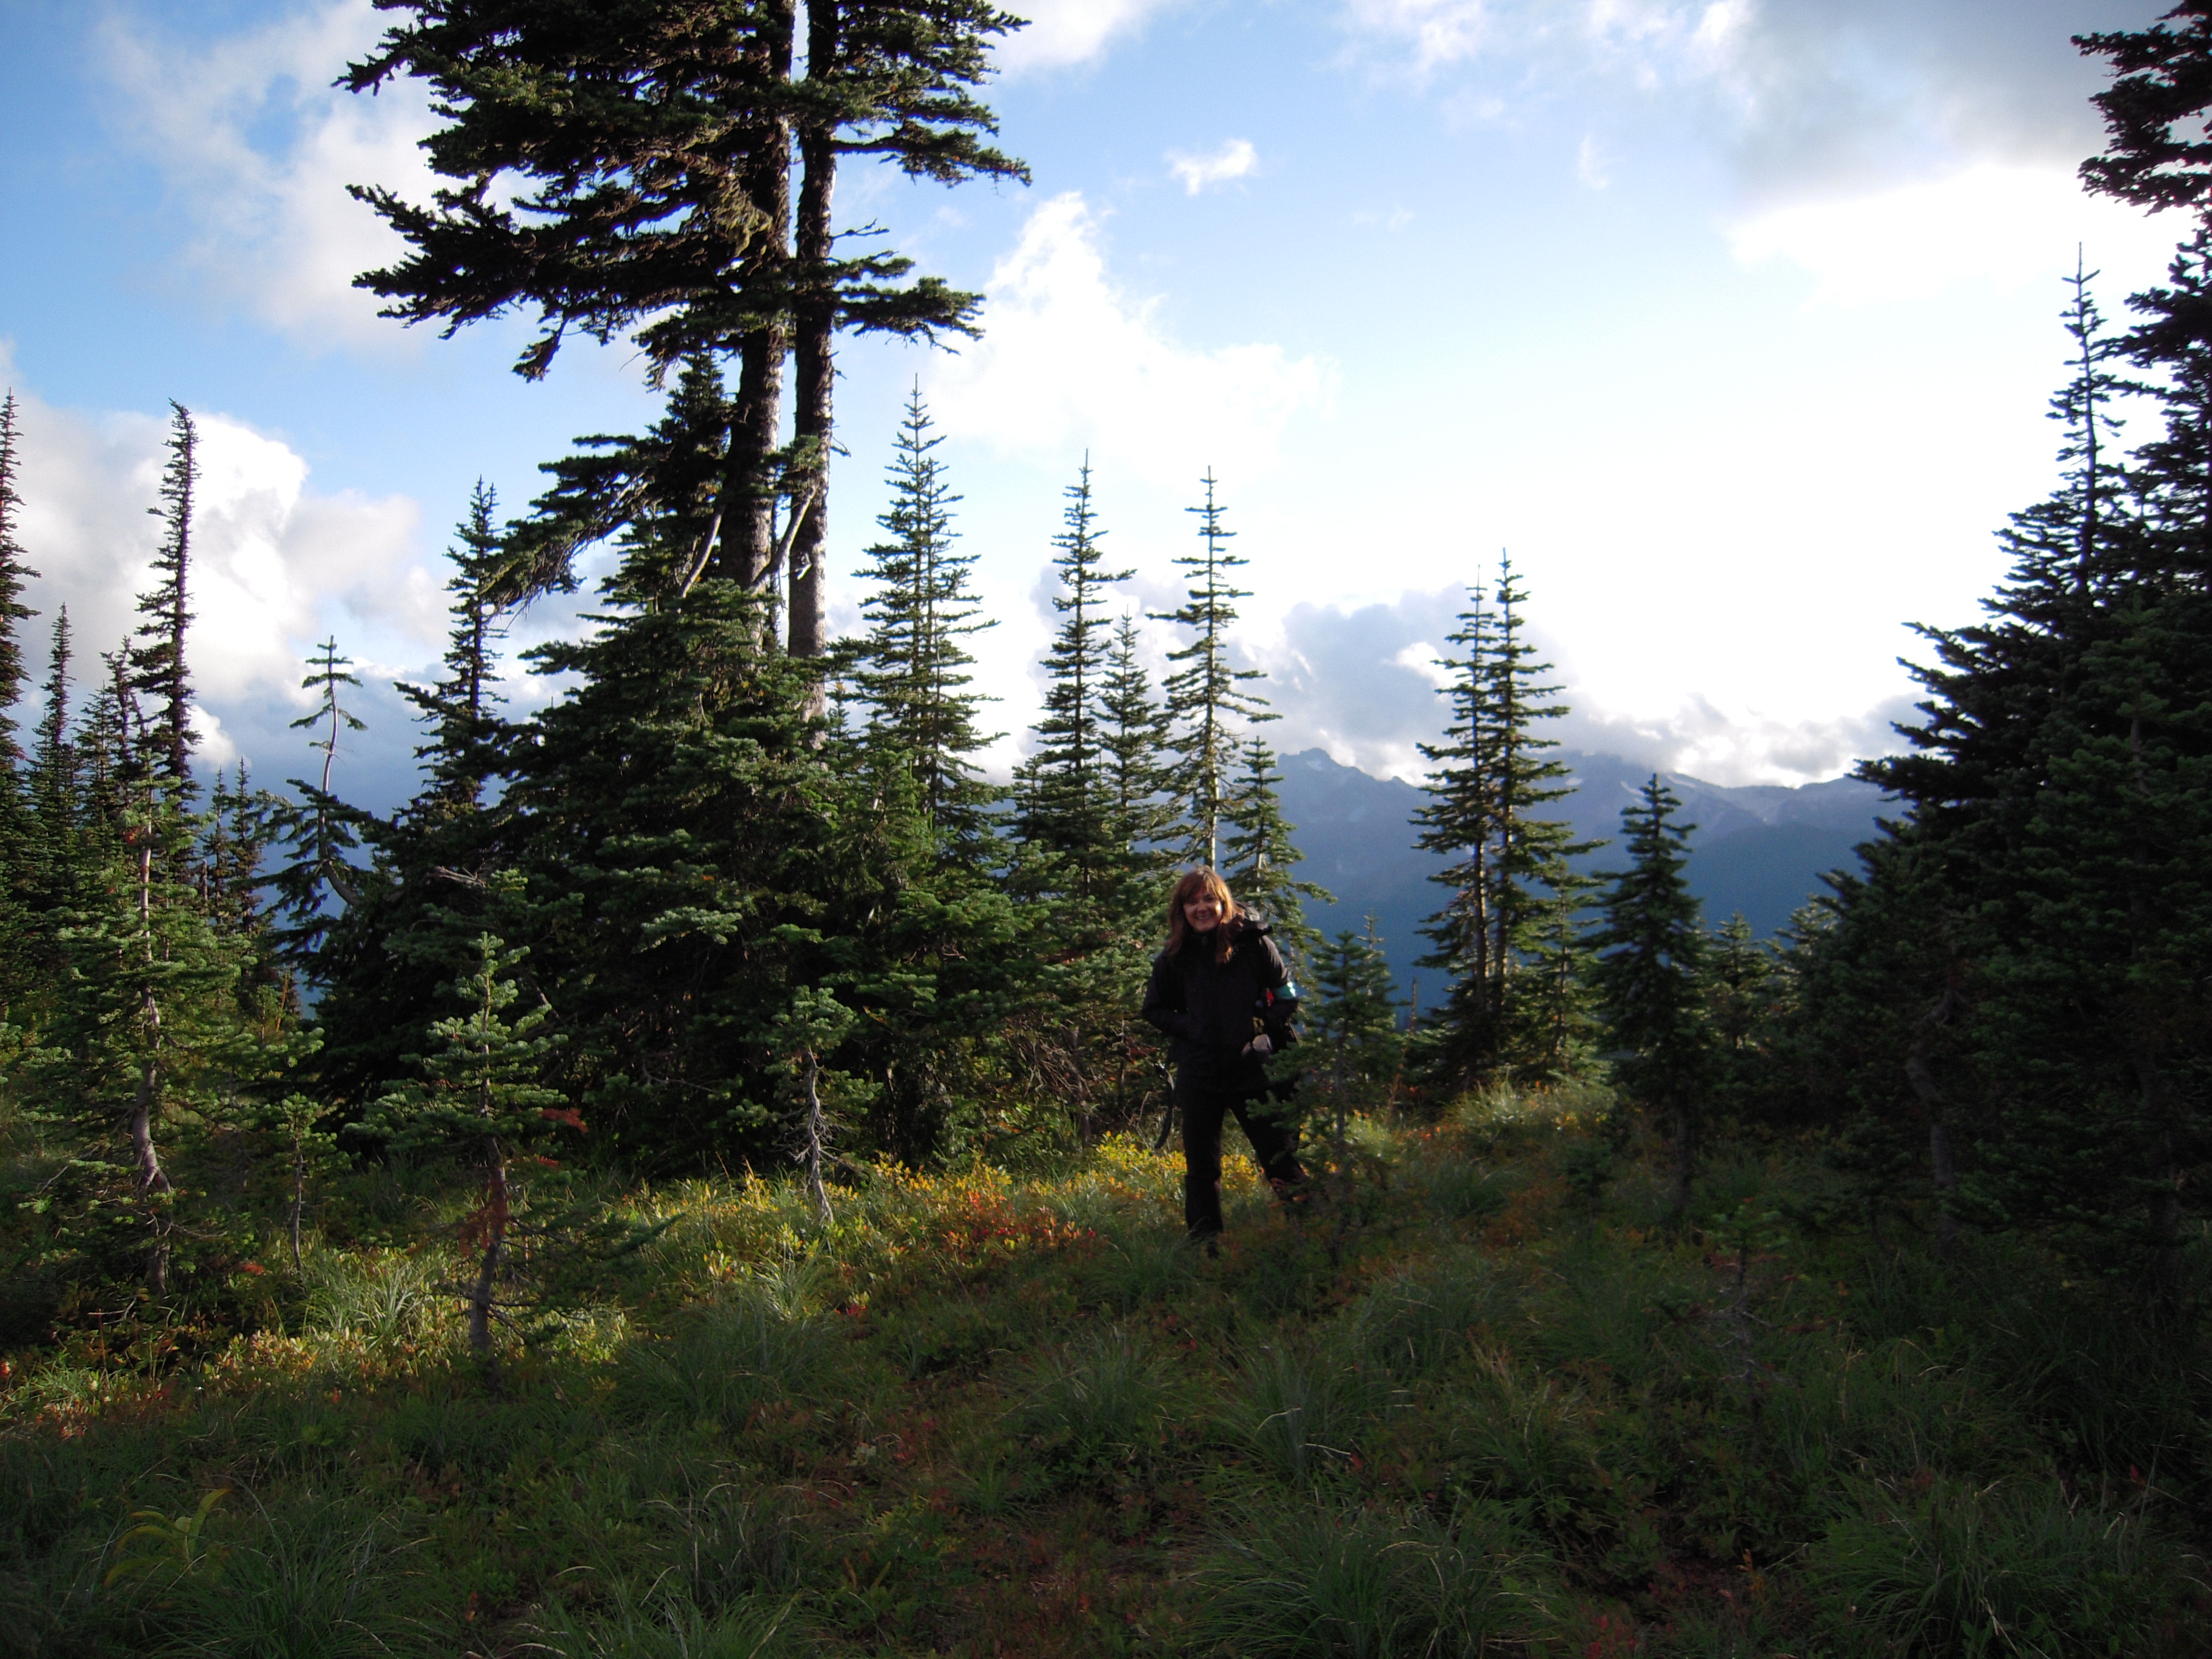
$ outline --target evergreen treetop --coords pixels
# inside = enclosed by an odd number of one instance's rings
[[[980,619],[981,607],[968,583],[975,556],[957,550],[951,510],[961,498],[951,492],[933,425],[917,386],[910,394],[890,469],[891,503],[878,521],[890,538],[866,550],[873,565],[861,574],[876,584],[861,605],[870,624],[859,679],[870,705],[869,728],[872,739],[902,751],[915,772],[925,816],[951,842],[973,845],[984,830],[982,793],[973,756],[990,739],[976,729],[981,696],[969,690],[973,658],[963,641],[996,622]]]
[[[24,757],[15,735],[17,728],[12,712],[21,695],[26,678],[18,628],[37,613],[21,599],[26,579],[40,574],[25,564],[25,550],[16,538],[21,501],[17,483],[19,443],[17,403],[11,389],[0,402],[0,769],[9,773],[9,787],[19,787],[16,776]]]
[[[1113,792],[1104,706],[1109,646],[1103,588],[1131,579],[1133,570],[1106,570],[1095,519],[1090,463],[1086,456],[1075,484],[1067,487],[1063,531],[1053,539],[1060,586],[1052,602],[1062,620],[1042,664],[1047,678],[1043,717],[1036,726],[1038,746],[1016,774],[1017,830],[1024,842],[1065,862],[1072,895],[1088,902],[1104,894],[1120,872],[1127,842]]]
[[[1237,721],[1259,722],[1279,718],[1267,710],[1266,699],[1244,687],[1264,678],[1262,671],[1233,669],[1229,663],[1227,635],[1237,618],[1235,601],[1252,595],[1233,586],[1235,573],[1249,562],[1227,547],[1237,533],[1225,528],[1211,468],[1202,477],[1203,503],[1185,510],[1199,517],[1200,552],[1179,556],[1174,562],[1192,577],[1183,605],[1152,618],[1190,629],[1194,637],[1181,649],[1169,653],[1169,661],[1184,665],[1171,671],[1164,684],[1166,718],[1176,736],[1166,775],[1185,823],[1184,861],[1218,868],[1237,753]]]

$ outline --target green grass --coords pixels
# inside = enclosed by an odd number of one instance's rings
[[[1496,1092],[1425,1131],[1362,1126],[1363,1191],[1285,1212],[1239,1171],[1218,1257],[1182,1243],[1177,1166],[1132,1143],[930,1178],[870,1171],[822,1233],[802,1196],[775,1183],[723,1181],[608,1196],[629,1218],[671,1224],[598,1291],[506,1331],[496,1394],[465,1351],[449,1224],[460,1201],[417,1171],[371,1173],[329,1198],[301,1275],[266,1267],[250,1321],[182,1340],[84,1326],[9,1355],[0,1394],[0,1653],[39,1656],[550,1654],[785,1659],[799,1655],[1661,1656],[2185,1656],[2212,1649],[2204,1568],[2208,1346],[2024,1250],[1972,1243],[1950,1263],[1791,1219],[1750,1266],[1748,1302],[1733,1314],[1734,1261],[1712,1240],[1663,1227],[1666,1172],[1593,1138],[1601,1101]],[[1752,1146],[1718,1150],[1696,1210],[1837,1214],[1809,1152]]]

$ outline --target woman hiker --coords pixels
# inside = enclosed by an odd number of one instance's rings
[[[1276,1045],[1255,1016],[1267,994],[1285,987],[1289,976],[1275,943],[1242,912],[1219,874],[1204,868],[1187,872],[1177,882],[1168,905],[1166,947],[1154,962],[1140,1016],[1170,1038],[1169,1057],[1176,1064],[1175,1101],[1181,1111],[1185,1161],[1185,1220],[1193,1241],[1209,1242],[1221,1231],[1221,1139],[1225,1115],[1233,1113],[1249,1140],[1263,1175],[1279,1194],[1305,1180],[1291,1130],[1254,1105],[1267,1090],[1266,1061]]]

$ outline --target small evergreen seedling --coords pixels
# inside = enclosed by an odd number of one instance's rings
[[[584,1121],[560,1092],[539,1082],[561,1036],[540,1032],[551,1011],[544,1004],[512,1021],[506,1015],[520,994],[512,972],[528,953],[486,932],[474,940],[474,958],[451,988],[467,1011],[437,1022],[430,1030],[440,1048],[418,1060],[422,1077],[402,1083],[377,1102],[366,1127],[398,1151],[423,1151],[480,1160],[484,1179],[484,1200],[461,1224],[461,1243],[478,1249],[477,1272],[465,1291],[470,1341],[495,1390],[499,1374],[492,1349],[491,1325],[503,1277],[509,1272],[508,1241],[517,1195],[509,1172],[520,1158],[548,1168],[558,1167],[546,1153],[563,1128],[583,1132]]]

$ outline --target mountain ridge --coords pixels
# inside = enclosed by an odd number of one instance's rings
[[[1304,861],[1296,873],[1332,891],[1334,905],[1308,904],[1308,920],[1325,934],[1359,927],[1372,912],[1403,995],[1414,990],[1415,961],[1429,948],[1417,927],[1443,903],[1443,890],[1429,878],[1447,861],[1415,848],[1413,814],[1427,799],[1424,791],[1400,779],[1374,777],[1315,748],[1281,757],[1280,802]],[[1785,925],[1791,912],[1821,888],[1821,872],[1856,866],[1855,847],[1873,835],[1884,797],[1875,786],[1846,777],[1801,786],[1723,786],[1675,772],[1660,776],[1684,803],[1683,820],[1694,825],[1687,875],[1711,926],[1740,911],[1761,938]],[[1577,867],[1594,873],[1618,866],[1620,808],[1632,804],[1652,771],[1618,757],[1561,750],[1555,757],[1568,766],[1575,787],[1548,813],[1569,822],[1577,839],[1611,842],[1576,860]],[[1430,1003],[1440,988],[1429,970]]]

